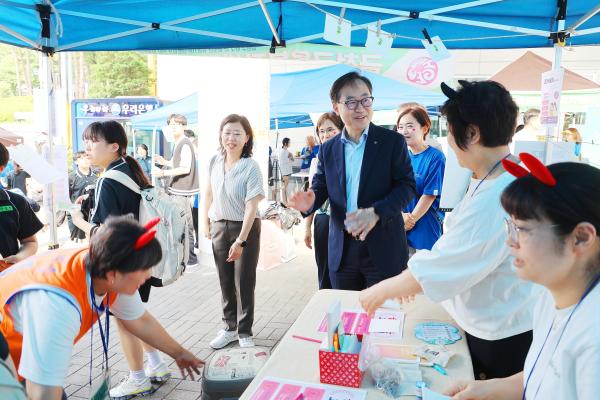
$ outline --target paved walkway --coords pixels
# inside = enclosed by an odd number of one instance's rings
[[[201,257],[201,265],[190,270],[174,284],[164,288],[153,288],[148,308],[173,337],[202,359],[208,358],[214,351],[207,345],[221,327],[221,297],[217,274],[211,257]],[[316,268],[313,253],[305,247],[300,234],[304,228],[300,226],[295,228],[298,258],[268,271],[258,271],[257,278],[255,318],[253,329],[256,345],[274,348],[317,289]],[[74,350],[70,372],[65,384],[66,393],[70,399],[89,399],[90,356],[90,334],[79,341]],[[165,357],[174,376],[156,392],[144,399],[194,400],[201,398],[201,385],[200,381],[181,380],[178,368],[172,359]],[[113,385],[117,384],[129,371],[121,350],[115,321],[111,326],[109,358]],[[96,328],[93,335],[93,348],[92,377],[100,376],[102,357],[101,344],[99,332]],[[236,342],[229,346],[238,346]],[[63,232],[59,237],[65,237]]]

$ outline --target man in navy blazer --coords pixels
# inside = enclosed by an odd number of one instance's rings
[[[307,215],[319,208],[329,198],[331,206],[328,251],[328,260],[331,282],[335,289],[361,290],[389,277],[399,274],[406,266],[408,258],[408,249],[401,209],[415,196],[416,188],[408,150],[403,136],[395,132],[372,124],[372,86],[369,80],[356,72],[350,72],[337,79],[332,86],[330,94],[334,110],[341,118],[345,125],[342,132],[322,145],[318,155],[318,168],[309,191],[295,193],[290,199],[290,205]]]

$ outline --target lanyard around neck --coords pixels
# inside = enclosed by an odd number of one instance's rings
[[[597,275],[592,281],[585,291],[580,299],[573,309],[569,314],[567,319],[559,336],[556,344],[550,356],[549,360],[551,360],[555,353],[571,319],[573,315],[577,309],[587,296],[594,288],[600,280],[600,275]],[[551,332],[554,325],[554,321],[553,321],[547,333],[543,343],[531,369],[531,370],[526,379],[522,397],[522,400],[526,400],[526,393],[528,385],[537,364],[546,344]],[[536,390],[534,396],[534,400],[537,395],[542,385],[543,381],[541,381]],[[543,379],[544,374],[542,374]]]
[[[109,334],[110,324],[109,326],[110,300],[110,293],[106,293],[106,308],[102,304],[99,306],[96,304],[94,288],[93,287],[93,281],[91,281],[90,286],[91,298],[93,310],[96,313],[98,325],[98,328],[100,332],[103,349],[105,366],[108,370],[108,354]],[[101,319],[98,312],[105,311],[105,320],[106,334],[105,334],[102,326]],[[93,323],[92,321],[91,334],[93,338]],[[90,362],[90,368],[92,363]]]
[[[494,165],[484,177],[477,185],[471,195],[471,197],[473,197],[475,193],[483,182],[496,170],[501,163],[502,161],[510,156],[510,152],[496,163]]]

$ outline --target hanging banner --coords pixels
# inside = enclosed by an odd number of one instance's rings
[[[323,45],[299,43],[282,48],[277,48],[275,53],[269,53],[269,47],[261,47],[245,48],[160,51],[151,53],[211,56],[220,57],[253,58],[278,59],[296,61],[320,61],[345,64],[368,71],[380,74],[389,78],[424,89],[439,90],[440,82],[453,80],[454,72],[454,62],[452,57],[441,60],[435,61],[425,49],[392,49],[384,53],[363,47],[345,47],[333,45]]]
[[[558,124],[560,112],[560,100],[564,74],[564,70],[562,67],[561,69],[548,71],[542,74],[542,86],[541,84],[542,98],[541,112],[540,119],[541,125],[546,126],[553,126]]]

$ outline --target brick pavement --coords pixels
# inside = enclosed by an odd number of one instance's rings
[[[174,284],[164,288],[152,289],[148,310],[154,315],[172,336],[199,357],[206,359],[214,351],[207,345],[221,327],[221,317],[220,290],[216,270],[210,257],[201,257],[201,265],[190,270]],[[268,271],[258,271],[257,278],[255,318],[253,329],[256,345],[274,348],[317,289],[316,266],[312,252],[305,247],[300,234],[302,227],[296,227],[296,237],[298,257],[291,261]],[[87,399],[89,394],[90,356],[90,335],[88,334],[75,346],[69,375],[65,384],[65,389],[69,399]],[[169,357],[165,357],[174,376],[156,392],[144,399],[194,400],[201,398],[201,385],[200,381],[181,380],[177,366]],[[113,386],[128,374],[128,367],[121,350],[115,323],[112,323],[109,357]],[[100,376],[102,356],[100,336],[97,328],[93,335],[92,377]],[[237,341],[229,345],[237,347]]]

